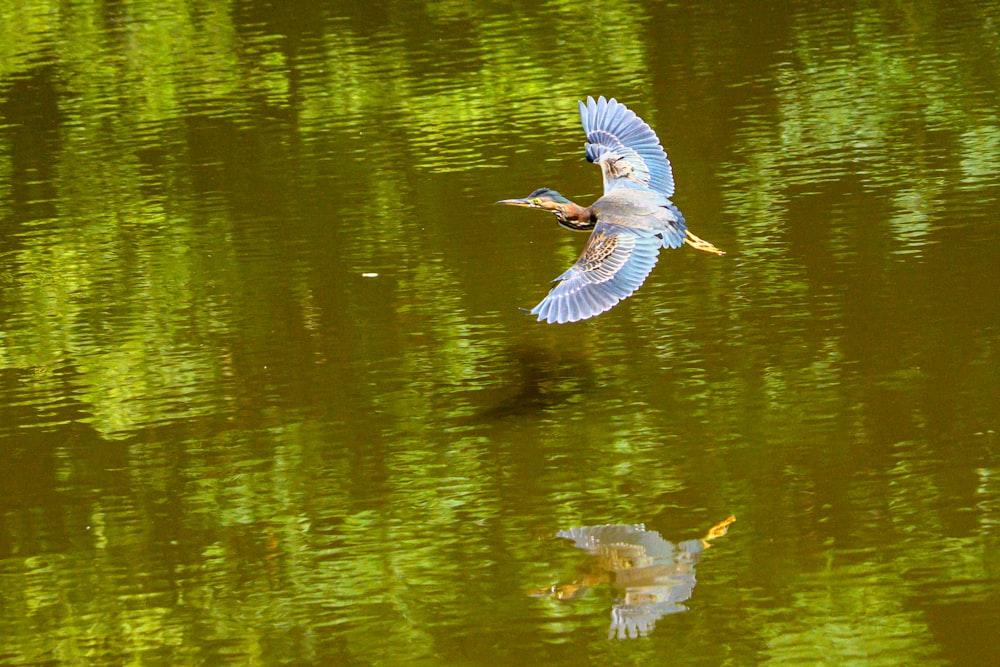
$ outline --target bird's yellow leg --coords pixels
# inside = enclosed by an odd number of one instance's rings
[[[686,230],[685,243],[696,249],[718,255],[723,255],[726,253],[709,242],[704,240],[690,232],[690,230]]]
[[[736,520],[736,516],[731,516],[726,519],[718,523],[711,528],[701,540],[704,548],[708,548],[711,541],[725,535],[728,531],[729,526]]]

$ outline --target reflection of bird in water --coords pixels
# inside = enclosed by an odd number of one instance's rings
[[[609,627],[609,638],[632,638],[647,635],[662,616],[687,610],[682,603],[691,597],[696,582],[695,569],[702,552],[710,546],[711,541],[725,534],[736,518],[731,516],[711,528],[703,538],[674,544],[664,540],[658,532],[646,530],[643,525],[608,525],[574,528],[557,532],[557,537],[573,540],[575,546],[588,552],[592,557],[581,576],[570,584],[558,584],[531,592],[535,597],[549,596],[559,600],[573,600],[595,584],[611,583],[623,593],[612,608],[612,621]]]
[[[579,206],[551,189],[537,189],[526,198],[503,200],[497,203],[547,210],[555,214],[560,225],[573,230],[593,230],[581,256],[573,266],[557,278],[558,283],[531,312],[541,321],[564,323],[587,319],[608,310],[639,288],[656,264],[660,247],[677,248],[685,243],[700,250],[720,255],[724,253],[712,244],[697,237],[687,229],[683,215],[669,199],[674,194],[674,182],[670,163],[655,133],[641,118],[615,99],[607,100],[602,96],[596,101],[591,97],[578,105],[587,140],[585,146],[587,160],[601,165],[604,183],[604,195],[588,207]]]

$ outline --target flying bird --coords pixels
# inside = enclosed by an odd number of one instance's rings
[[[604,194],[589,207],[580,206],[553,190],[541,187],[522,199],[502,199],[499,204],[536,208],[553,212],[561,226],[578,231],[593,230],[581,255],[573,266],[555,279],[556,284],[549,293],[530,313],[549,323],[565,323],[588,319],[608,310],[637,291],[656,264],[660,248],[678,248],[684,244],[709,253],[724,255],[723,251],[696,236],[687,229],[683,215],[670,199],[675,191],[670,162],[655,133],[645,122],[623,104],[601,96],[595,101],[593,96],[578,104],[586,139],[585,148],[587,161],[600,165],[603,175]]]
[[[529,594],[535,597],[549,597],[562,601],[570,601],[583,595],[589,588],[602,583],[611,583],[620,593],[612,609],[608,637],[621,639],[645,636],[652,631],[657,620],[666,615],[686,611],[685,601],[691,598],[696,582],[695,569],[703,552],[710,547],[712,541],[726,534],[736,516],[731,516],[711,527],[703,538],[676,543],[665,540],[658,531],[647,530],[642,524],[585,526],[559,531],[555,537],[570,539],[577,548],[587,551],[592,558],[579,572],[574,581],[531,590]]]

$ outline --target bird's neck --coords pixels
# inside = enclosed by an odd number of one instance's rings
[[[566,228],[577,231],[584,231],[593,229],[596,223],[596,216],[589,207],[583,207],[571,202],[569,202],[556,211],[557,218],[560,225]]]

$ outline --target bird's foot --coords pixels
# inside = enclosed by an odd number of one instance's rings
[[[725,251],[722,251],[711,243],[700,238],[692,233],[688,230],[686,230],[685,243],[696,249],[721,256],[725,254]]]
[[[728,531],[729,526],[736,520],[735,514],[712,526],[706,534],[701,540],[701,542],[704,548],[708,548],[712,540],[716,539],[725,535]]]

